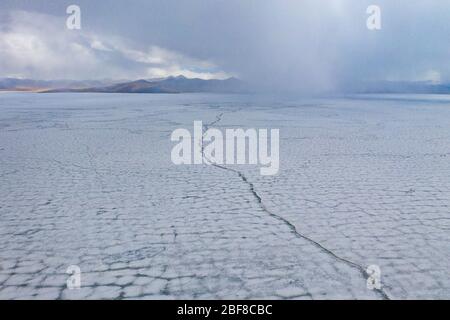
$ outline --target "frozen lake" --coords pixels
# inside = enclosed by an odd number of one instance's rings
[[[450,96],[416,95],[359,96],[330,99],[298,99],[229,95],[177,94],[60,94],[0,93],[0,299],[41,298],[96,298],[171,299],[176,298],[375,299],[450,298]],[[206,165],[175,166],[170,160],[172,131],[178,128],[192,129],[194,119],[213,124],[215,128],[280,128],[280,168],[277,176],[260,176],[259,166],[231,165],[224,169]],[[378,265],[381,271],[381,290],[367,289],[365,269],[370,265]],[[70,290],[66,284],[70,264],[81,268],[81,288]]]

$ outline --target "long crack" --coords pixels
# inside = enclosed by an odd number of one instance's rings
[[[270,216],[286,225],[296,237],[303,239],[307,241],[335,259],[353,268],[358,270],[364,279],[368,279],[370,275],[363,266],[340,256],[317,241],[299,232],[295,225],[288,220],[268,209],[264,203],[261,195],[256,190],[253,183],[240,171],[215,163],[206,156],[204,152],[203,140],[206,130],[221,121],[225,113],[224,111],[218,115],[214,121],[203,125],[204,131],[201,142],[201,150],[203,159],[211,166],[237,174],[244,183],[248,185],[252,195],[256,200],[262,210]],[[384,300],[390,300],[388,293],[382,288],[379,289],[375,288],[373,290],[379,294]]]

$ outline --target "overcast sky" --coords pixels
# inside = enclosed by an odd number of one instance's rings
[[[396,80],[446,82],[450,80],[450,0],[370,0],[302,0],[157,0],[46,1],[36,0],[0,0],[0,77],[10,76],[44,79],[129,79],[162,77],[181,74],[189,77],[218,78],[236,76],[262,87],[314,90],[318,91],[349,86],[368,80]],[[71,3],[81,7],[81,30],[67,30],[66,25],[66,9]],[[367,7],[373,3],[381,8],[381,30],[373,31],[366,29]]]

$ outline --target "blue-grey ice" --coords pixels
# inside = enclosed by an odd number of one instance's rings
[[[373,95],[315,99],[255,97],[251,95],[177,94],[173,95],[0,93],[0,299],[74,299],[78,298],[169,299],[175,298],[378,299],[450,298],[450,97],[445,95]],[[258,166],[233,165],[220,168],[206,164],[177,166],[171,162],[171,132],[178,128],[191,128],[194,120],[213,123],[215,128],[280,128],[280,169],[276,176],[260,176]],[[380,266],[382,289],[368,290],[365,270],[370,265]],[[81,268],[81,289],[68,289],[66,270],[72,264]]]

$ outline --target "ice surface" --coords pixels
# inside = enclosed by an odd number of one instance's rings
[[[0,99],[0,299],[54,299],[103,298],[146,299],[201,298],[358,299],[450,298],[450,98],[446,96],[363,96],[329,99],[297,99],[228,95],[181,94],[177,95],[3,93]],[[258,166],[231,165],[224,169],[207,165],[175,166],[170,160],[170,133],[177,128],[192,129],[194,119],[218,128],[280,128],[280,170],[277,176],[260,176]],[[365,268],[372,264],[380,266],[382,290],[367,290]],[[68,290],[66,268],[77,264],[81,269],[81,289]]]

